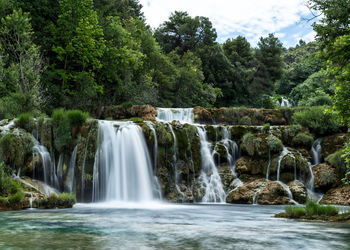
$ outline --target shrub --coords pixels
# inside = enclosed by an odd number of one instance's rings
[[[50,196],[44,199],[36,201],[38,202],[38,207],[43,208],[71,208],[76,202],[76,198],[75,194],[71,193],[64,193],[57,195],[58,194],[53,194]]]
[[[293,122],[301,125],[310,129],[314,133],[320,135],[331,134],[339,131],[341,127],[337,120],[337,118],[335,114],[326,111],[324,107],[315,106],[305,110],[294,113],[293,118]]]
[[[72,138],[71,137],[71,132],[70,123],[68,118],[64,109],[57,109],[53,111],[52,117],[52,121],[54,138],[54,144],[56,149],[60,152],[62,152],[70,143]]]
[[[8,201],[10,205],[14,205],[18,203],[24,198],[24,194],[22,190],[17,191],[15,194],[9,196],[8,199]]]
[[[0,196],[0,206],[4,207],[8,206],[8,201],[6,197]]]
[[[85,122],[89,116],[89,114],[80,110],[69,110],[65,112],[67,116],[71,127],[76,126],[82,126]]]
[[[13,118],[26,111],[25,109],[26,105],[26,99],[24,95],[18,93],[14,93],[0,99],[0,118]]]
[[[292,144],[295,146],[310,148],[311,148],[314,141],[314,139],[312,135],[308,133],[299,132],[292,140]]]
[[[15,130],[10,132],[3,136],[0,140],[0,151],[4,162],[9,165],[16,167],[21,167],[24,163],[27,158],[32,152],[32,148],[34,145],[33,139],[31,135],[27,133],[23,133],[23,132],[19,130]]]
[[[334,153],[326,157],[325,161],[331,165],[336,168],[337,172],[343,175],[345,174],[347,167],[346,169],[346,164],[345,160],[342,156],[343,152],[343,150],[339,150]]]
[[[247,116],[246,116],[242,117],[242,118],[239,123],[241,125],[245,125],[249,126],[252,125],[251,118]]]
[[[271,135],[267,137],[267,144],[268,146],[270,151],[274,153],[278,153],[282,151],[283,149],[283,144],[281,140],[275,136]]]
[[[22,113],[15,122],[16,126],[17,126],[25,130],[30,133],[33,131],[35,124],[35,122],[33,116],[29,113]]]
[[[262,129],[264,129],[262,130],[266,132],[270,130],[270,123],[266,123],[267,124],[264,124]]]
[[[119,105],[124,108],[129,108],[133,106],[133,103],[130,101],[126,101],[128,102],[124,102]]]

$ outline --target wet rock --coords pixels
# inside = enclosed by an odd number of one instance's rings
[[[245,154],[251,156],[266,158],[268,158],[269,152],[266,136],[265,134],[259,133],[256,134],[248,133],[244,135],[242,140],[241,147],[242,154]]]
[[[347,142],[350,137],[350,134],[348,133],[341,133],[333,135],[332,135],[322,138],[321,144],[322,150],[322,157],[325,158],[331,154],[332,154],[337,151],[343,147],[345,142]]]
[[[266,170],[268,162],[266,160],[257,158],[247,157],[249,156],[246,156],[239,158],[236,163],[236,171],[239,178],[242,178],[243,181],[245,181],[244,175],[257,175],[262,177],[266,175]]]
[[[314,189],[317,191],[325,192],[331,188],[333,188],[340,185],[341,183],[341,179],[337,172],[335,168],[331,166],[326,163],[323,163],[313,167],[312,169],[314,176]]]
[[[104,107],[103,111],[100,118],[102,119],[111,118],[115,120],[128,119],[136,117],[138,117],[144,120],[153,121],[155,121],[157,113],[157,112],[156,108],[149,105],[135,105],[130,107],[114,106],[110,106]]]
[[[298,181],[291,181],[293,182],[289,182],[288,185],[293,195],[293,199],[298,202],[298,203],[303,204],[306,202],[307,198],[307,190],[305,186],[302,182]]]
[[[226,192],[233,189],[235,187],[231,185],[235,178],[231,169],[229,165],[225,164],[223,164],[218,167],[218,171],[225,191]]]
[[[350,204],[350,186],[348,185],[346,186],[342,186],[335,188],[333,188],[326,192],[326,193],[323,197],[320,202],[322,204],[327,204],[342,205],[349,206]]]
[[[252,181],[244,183],[242,186],[230,192],[227,197],[226,200],[227,203],[244,204],[251,204],[255,203],[263,205],[291,204],[293,202],[289,198],[288,193],[281,184],[271,181],[266,181],[266,179],[257,179]]]

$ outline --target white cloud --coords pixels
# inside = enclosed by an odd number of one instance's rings
[[[217,31],[219,36],[219,41],[223,41],[227,38],[232,37],[232,34],[244,34],[252,43],[256,43],[261,36],[265,36],[269,33],[278,33],[283,34],[279,30],[295,24],[301,20],[302,16],[308,15],[309,11],[306,6],[305,0],[140,0],[140,3],[144,6],[143,11],[149,24],[154,28],[158,27],[162,23],[169,18],[170,14],[176,10],[186,11],[192,16],[204,16],[209,17]]]

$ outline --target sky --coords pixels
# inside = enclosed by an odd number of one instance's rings
[[[306,0],[139,0],[143,7],[143,11],[148,24],[153,28],[157,28],[162,23],[167,20],[172,12],[176,11],[186,11],[192,16],[202,16],[209,17],[218,34],[218,41],[223,42],[230,38],[234,38],[239,35],[244,35],[255,48],[260,37],[265,37],[270,33],[274,33],[282,42],[285,47],[295,46],[301,38],[307,42],[314,40],[315,33],[312,29],[312,22],[305,20],[311,17],[311,13],[306,6]]]

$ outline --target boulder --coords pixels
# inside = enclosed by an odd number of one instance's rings
[[[303,204],[306,202],[307,198],[307,190],[305,186],[302,182],[298,181],[291,181],[293,182],[289,182],[288,185],[293,195],[293,199],[299,203]]]
[[[236,172],[238,177],[245,181],[244,175],[257,175],[263,177],[266,175],[266,170],[268,162],[266,160],[247,156],[242,156],[244,157],[239,158],[236,163]]]
[[[341,179],[337,172],[335,168],[331,166],[326,163],[323,163],[313,167],[312,169],[314,176],[314,189],[317,191],[325,192],[331,188],[338,187],[341,183]]]
[[[289,204],[293,204],[288,195],[287,191],[280,183],[272,181],[266,181],[266,179],[256,179],[249,182],[244,183],[242,186],[237,188],[229,193],[226,199],[226,203],[243,204],[253,204],[270,205]]]
[[[152,106],[148,105],[136,105],[128,107],[118,106],[108,106],[104,107],[100,118],[102,119],[111,118],[117,120],[135,118],[133,117],[138,117],[144,119],[142,120],[154,121],[156,120],[157,112],[156,108]]]
[[[332,154],[337,151],[343,147],[345,142],[347,142],[350,137],[350,134],[348,133],[338,133],[338,134],[327,136],[323,138],[321,142],[322,152],[322,157],[325,158],[331,154]]]
[[[348,185],[344,186],[342,186],[335,188],[333,188],[327,191],[321,200],[320,203],[325,204],[329,204],[340,205],[349,206],[350,204],[350,186]]]

